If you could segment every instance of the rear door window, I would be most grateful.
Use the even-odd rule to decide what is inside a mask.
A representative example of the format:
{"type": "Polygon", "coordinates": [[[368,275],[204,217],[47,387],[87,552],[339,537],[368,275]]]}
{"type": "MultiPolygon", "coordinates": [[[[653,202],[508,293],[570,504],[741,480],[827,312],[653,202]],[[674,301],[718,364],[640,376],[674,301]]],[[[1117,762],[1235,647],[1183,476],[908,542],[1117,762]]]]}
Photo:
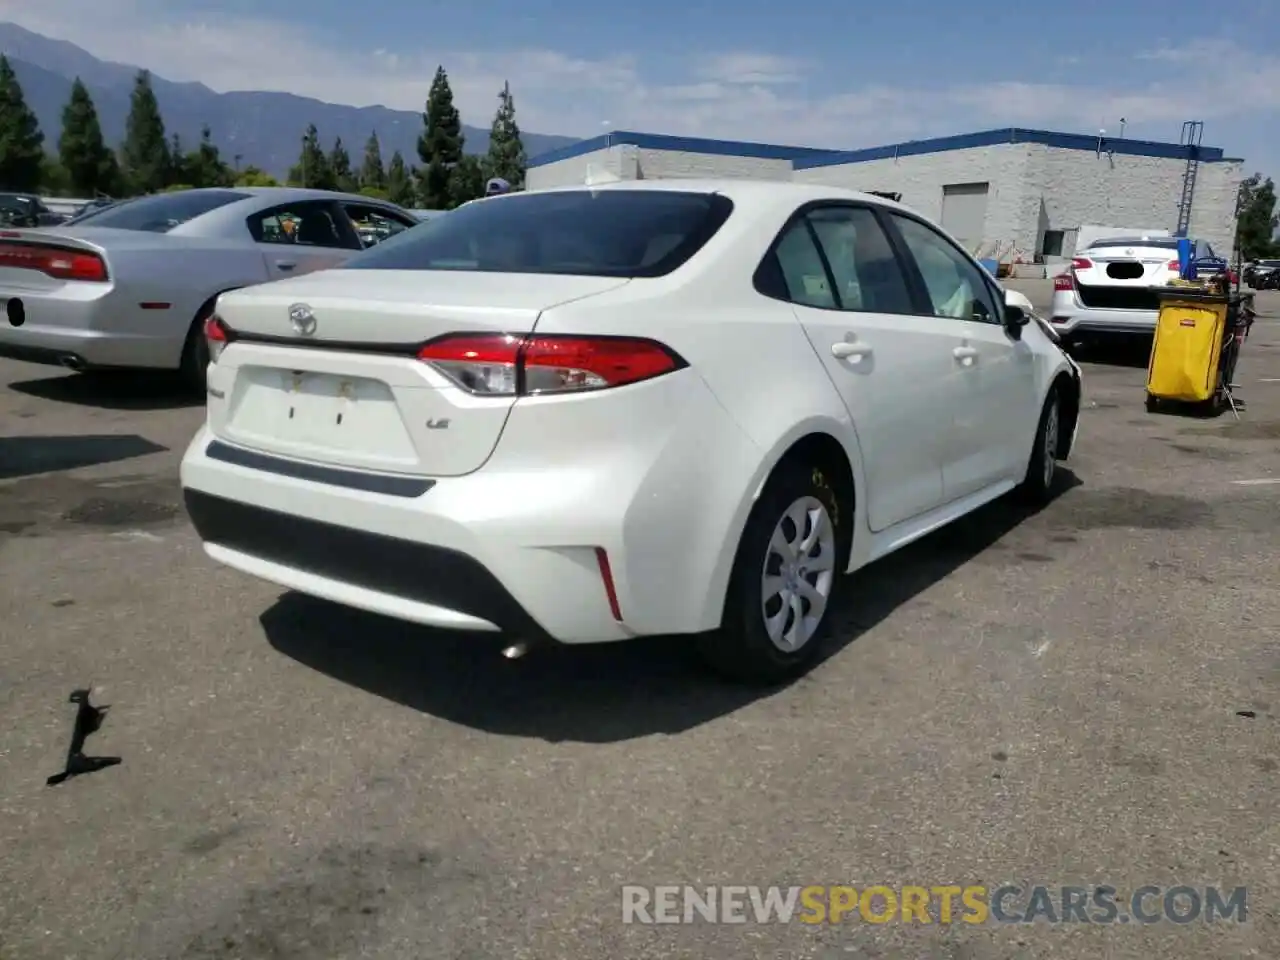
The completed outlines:
{"type": "Polygon", "coordinates": [[[323,201],[305,201],[278,207],[248,217],[246,224],[255,242],[261,243],[337,249],[352,249],[360,246],[358,239],[353,236],[351,228],[345,220],[340,219],[333,204],[323,201]]]}
{"type": "Polygon", "coordinates": [[[468,271],[625,277],[654,277],[666,275],[683,265],[707,243],[732,212],[732,202],[725,196],[707,192],[619,189],[594,191],[586,189],[515,194],[470,203],[376,246],[346,263],[344,269],[468,271]]]}
{"type": "Polygon", "coordinates": [[[873,212],[865,207],[834,206],[810,211],[807,218],[820,242],[833,276],[841,308],[848,311],[905,314],[914,313],[908,285],[888,239],[873,212]]]}

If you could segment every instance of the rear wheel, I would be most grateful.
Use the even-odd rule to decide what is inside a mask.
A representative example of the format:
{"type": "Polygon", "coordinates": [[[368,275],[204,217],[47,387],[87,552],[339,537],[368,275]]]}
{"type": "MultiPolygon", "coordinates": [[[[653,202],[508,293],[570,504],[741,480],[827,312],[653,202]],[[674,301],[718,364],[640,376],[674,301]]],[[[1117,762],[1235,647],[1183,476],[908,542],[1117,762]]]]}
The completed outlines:
{"type": "Polygon", "coordinates": [[[193,322],[185,342],[179,371],[184,386],[194,394],[205,394],[207,386],[207,370],[210,360],[208,344],[204,335],[204,325],[212,314],[214,305],[211,301],[203,307],[193,322]]]}
{"type": "Polygon", "coordinates": [[[752,510],[740,542],[730,580],[721,629],[700,639],[703,658],[717,671],[733,679],[751,683],[776,684],[803,673],[819,656],[851,541],[852,511],[842,502],[822,469],[785,466],[774,476],[752,510]]]}

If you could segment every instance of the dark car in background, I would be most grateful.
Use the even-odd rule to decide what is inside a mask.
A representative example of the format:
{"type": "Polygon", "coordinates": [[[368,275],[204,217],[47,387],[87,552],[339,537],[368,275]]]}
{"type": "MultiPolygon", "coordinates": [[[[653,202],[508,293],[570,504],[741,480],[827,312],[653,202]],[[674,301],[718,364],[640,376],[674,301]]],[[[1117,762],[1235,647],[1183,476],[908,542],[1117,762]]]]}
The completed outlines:
{"type": "Polygon", "coordinates": [[[1280,268],[1280,259],[1263,259],[1251,263],[1245,267],[1242,273],[1242,281],[1251,288],[1257,287],[1264,277],[1280,268]]]}
{"type": "Polygon", "coordinates": [[[0,225],[22,228],[31,228],[58,225],[65,222],[65,217],[50,210],[37,195],[16,193],[0,193],[0,225]]]}

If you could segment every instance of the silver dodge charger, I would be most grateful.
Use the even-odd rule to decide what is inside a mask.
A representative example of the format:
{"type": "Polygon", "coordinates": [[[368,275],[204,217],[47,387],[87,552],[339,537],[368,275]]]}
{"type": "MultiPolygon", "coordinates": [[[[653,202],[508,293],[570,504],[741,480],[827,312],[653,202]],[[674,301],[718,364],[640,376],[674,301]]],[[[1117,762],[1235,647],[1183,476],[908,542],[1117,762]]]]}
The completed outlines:
{"type": "Polygon", "coordinates": [[[337,266],[366,247],[356,224],[376,224],[387,235],[422,223],[416,216],[390,203],[360,196],[304,188],[204,188],[148,196],[105,207],[67,225],[25,229],[0,228],[0,356],[67,367],[78,371],[106,368],[144,368],[180,371],[193,389],[203,391],[208,356],[202,329],[221,292],[337,266]]]}

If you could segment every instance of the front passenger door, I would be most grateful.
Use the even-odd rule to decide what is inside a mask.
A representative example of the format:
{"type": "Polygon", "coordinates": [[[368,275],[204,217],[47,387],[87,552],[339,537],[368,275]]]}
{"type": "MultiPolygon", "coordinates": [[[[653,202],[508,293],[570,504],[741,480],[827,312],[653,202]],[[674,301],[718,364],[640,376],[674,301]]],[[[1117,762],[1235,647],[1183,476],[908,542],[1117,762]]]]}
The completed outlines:
{"type": "Polygon", "coordinates": [[[952,371],[948,379],[946,405],[950,419],[949,437],[944,446],[943,477],[946,500],[950,502],[1010,479],[1019,480],[1031,451],[1040,411],[1036,388],[1034,355],[1026,341],[1013,339],[1003,326],[1003,306],[985,272],[943,234],[919,220],[893,212],[889,217],[916,267],[935,317],[950,326],[952,371]]]}
{"type": "Polygon", "coordinates": [[[941,505],[943,493],[939,445],[945,436],[939,425],[946,419],[939,384],[948,371],[949,356],[936,337],[939,321],[913,315],[907,280],[872,209],[854,205],[832,205],[807,209],[795,217],[781,234],[761,271],[773,268],[800,324],[851,416],[862,455],[868,524],[876,533],[941,505]]]}

